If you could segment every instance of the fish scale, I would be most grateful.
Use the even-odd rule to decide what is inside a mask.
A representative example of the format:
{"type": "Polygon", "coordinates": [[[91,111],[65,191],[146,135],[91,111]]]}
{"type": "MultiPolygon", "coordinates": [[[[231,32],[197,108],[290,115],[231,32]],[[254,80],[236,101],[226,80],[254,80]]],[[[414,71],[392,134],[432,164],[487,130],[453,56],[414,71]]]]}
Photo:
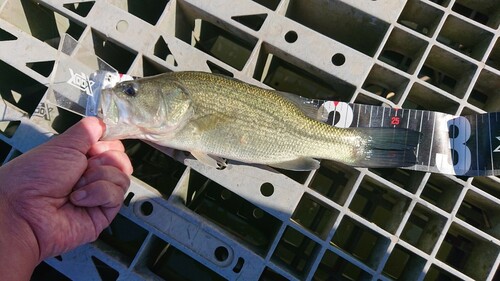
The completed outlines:
{"type": "MultiPolygon", "coordinates": [[[[237,131],[247,127],[247,132],[241,132],[241,136],[247,133],[254,135],[252,139],[255,146],[250,147],[249,156],[237,155],[246,158],[258,156],[260,158],[268,157],[272,159],[273,155],[284,157],[297,153],[306,154],[312,154],[316,151],[331,150],[332,144],[341,137],[338,132],[348,130],[336,129],[304,117],[302,113],[287,101],[278,96],[272,95],[267,91],[258,88],[256,92],[252,92],[252,88],[246,85],[235,90],[222,79],[221,81],[209,81],[205,83],[218,83],[216,89],[210,91],[198,84],[186,83],[186,87],[190,92],[195,104],[195,110],[200,109],[200,115],[212,113],[217,110],[219,114],[230,114],[231,124],[231,131],[237,131]],[[251,97],[253,101],[252,105],[247,102],[251,97]],[[292,154],[286,148],[293,148],[292,154]],[[311,127],[314,137],[310,137],[311,127]],[[276,107],[269,107],[274,102],[276,107]],[[207,99],[215,102],[207,103],[207,99]],[[218,94],[215,99],[214,93],[218,94]],[[258,126],[251,126],[258,123],[258,126]],[[313,142],[316,138],[319,141],[313,142]]],[[[218,143],[221,150],[213,149],[212,154],[227,154],[228,150],[235,149],[229,145],[237,146],[241,152],[242,146],[238,142],[232,143],[215,138],[209,144],[215,147],[218,143]]],[[[323,158],[329,153],[323,154],[319,153],[314,157],[323,158]]],[[[191,80],[186,77],[179,77],[178,79],[191,80]]]]}
{"type": "Polygon", "coordinates": [[[409,130],[388,128],[383,129],[367,128],[346,129],[333,127],[307,117],[295,104],[273,91],[261,88],[224,76],[201,72],[174,72],[146,78],[122,82],[110,89],[104,89],[101,97],[102,117],[107,125],[106,139],[136,138],[149,140],[161,145],[188,151],[201,161],[213,166],[217,156],[249,163],[267,164],[275,167],[296,170],[308,170],[318,168],[320,163],[314,159],[328,159],[359,167],[395,167],[413,165],[414,155],[413,150],[418,142],[419,134],[409,130]]]}

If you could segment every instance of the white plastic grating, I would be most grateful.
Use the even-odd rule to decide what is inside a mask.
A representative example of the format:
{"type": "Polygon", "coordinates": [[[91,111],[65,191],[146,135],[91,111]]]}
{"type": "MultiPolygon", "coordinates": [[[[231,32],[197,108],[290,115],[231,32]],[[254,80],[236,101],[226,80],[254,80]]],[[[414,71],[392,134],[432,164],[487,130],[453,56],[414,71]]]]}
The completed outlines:
{"type": "MultiPolygon", "coordinates": [[[[5,162],[43,142],[53,133],[62,131],[79,120],[78,116],[44,102],[60,39],[66,33],[121,72],[136,76],[147,76],[167,71],[200,70],[227,74],[248,82],[310,97],[380,105],[388,100],[404,108],[435,110],[458,115],[500,111],[500,3],[496,0],[380,0],[366,1],[344,0],[180,0],[36,1],[0,0],[0,95],[31,115],[29,122],[0,122],[0,161],[5,162]]],[[[119,216],[96,242],[44,262],[35,270],[34,280],[237,280],[498,280],[500,241],[500,179],[496,177],[462,178],[397,169],[356,169],[330,162],[323,162],[321,168],[311,173],[280,171],[284,174],[250,166],[234,165],[222,171],[209,168],[181,154],[173,155],[179,162],[138,141],[124,141],[135,168],[133,182],[119,216]]],[[[74,51],[72,58],[91,65],[88,54],[83,49],[74,51]]]]}

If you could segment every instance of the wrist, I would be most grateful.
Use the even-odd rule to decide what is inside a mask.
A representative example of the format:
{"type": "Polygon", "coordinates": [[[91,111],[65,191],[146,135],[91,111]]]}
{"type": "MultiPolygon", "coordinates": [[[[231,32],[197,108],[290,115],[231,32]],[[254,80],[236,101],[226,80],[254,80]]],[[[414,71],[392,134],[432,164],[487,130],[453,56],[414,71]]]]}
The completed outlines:
{"type": "Polygon", "coordinates": [[[29,280],[34,269],[39,262],[39,248],[38,243],[34,234],[27,222],[22,219],[17,217],[7,203],[5,197],[1,195],[0,200],[0,275],[2,280],[29,280]]]}

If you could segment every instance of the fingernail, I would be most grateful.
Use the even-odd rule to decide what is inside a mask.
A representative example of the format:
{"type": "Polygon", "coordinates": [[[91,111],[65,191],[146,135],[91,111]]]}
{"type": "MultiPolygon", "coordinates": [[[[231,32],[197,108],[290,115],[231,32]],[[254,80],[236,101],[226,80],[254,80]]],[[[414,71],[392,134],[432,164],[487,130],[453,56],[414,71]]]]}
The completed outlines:
{"type": "Polygon", "coordinates": [[[84,190],[79,190],[74,192],[73,191],[72,197],[74,200],[79,201],[83,199],[87,196],[87,192],[84,190]]]}

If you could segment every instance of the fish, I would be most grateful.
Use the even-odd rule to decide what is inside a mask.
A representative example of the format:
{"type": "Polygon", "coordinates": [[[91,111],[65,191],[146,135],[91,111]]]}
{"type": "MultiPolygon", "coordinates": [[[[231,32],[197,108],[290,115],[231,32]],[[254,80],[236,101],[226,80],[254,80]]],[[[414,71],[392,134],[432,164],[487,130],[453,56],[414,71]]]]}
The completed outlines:
{"type": "Polygon", "coordinates": [[[407,167],[415,164],[415,149],[419,142],[420,132],[399,128],[337,128],[313,119],[306,115],[297,104],[275,90],[266,89],[222,75],[193,71],[163,73],[158,75],[120,82],[113,87],[101,90],[98,115],[107,126],[102,140],[137,139],[148,141],[160,146],[190,152],[194,158],[209,166],[223,168],[227,159],[252,164],[261,164],[286,170],[307,171],[318,169],[320,165],[319,159],[331,160],[355,167],[381,168],[392,167],[407,167]]]}

